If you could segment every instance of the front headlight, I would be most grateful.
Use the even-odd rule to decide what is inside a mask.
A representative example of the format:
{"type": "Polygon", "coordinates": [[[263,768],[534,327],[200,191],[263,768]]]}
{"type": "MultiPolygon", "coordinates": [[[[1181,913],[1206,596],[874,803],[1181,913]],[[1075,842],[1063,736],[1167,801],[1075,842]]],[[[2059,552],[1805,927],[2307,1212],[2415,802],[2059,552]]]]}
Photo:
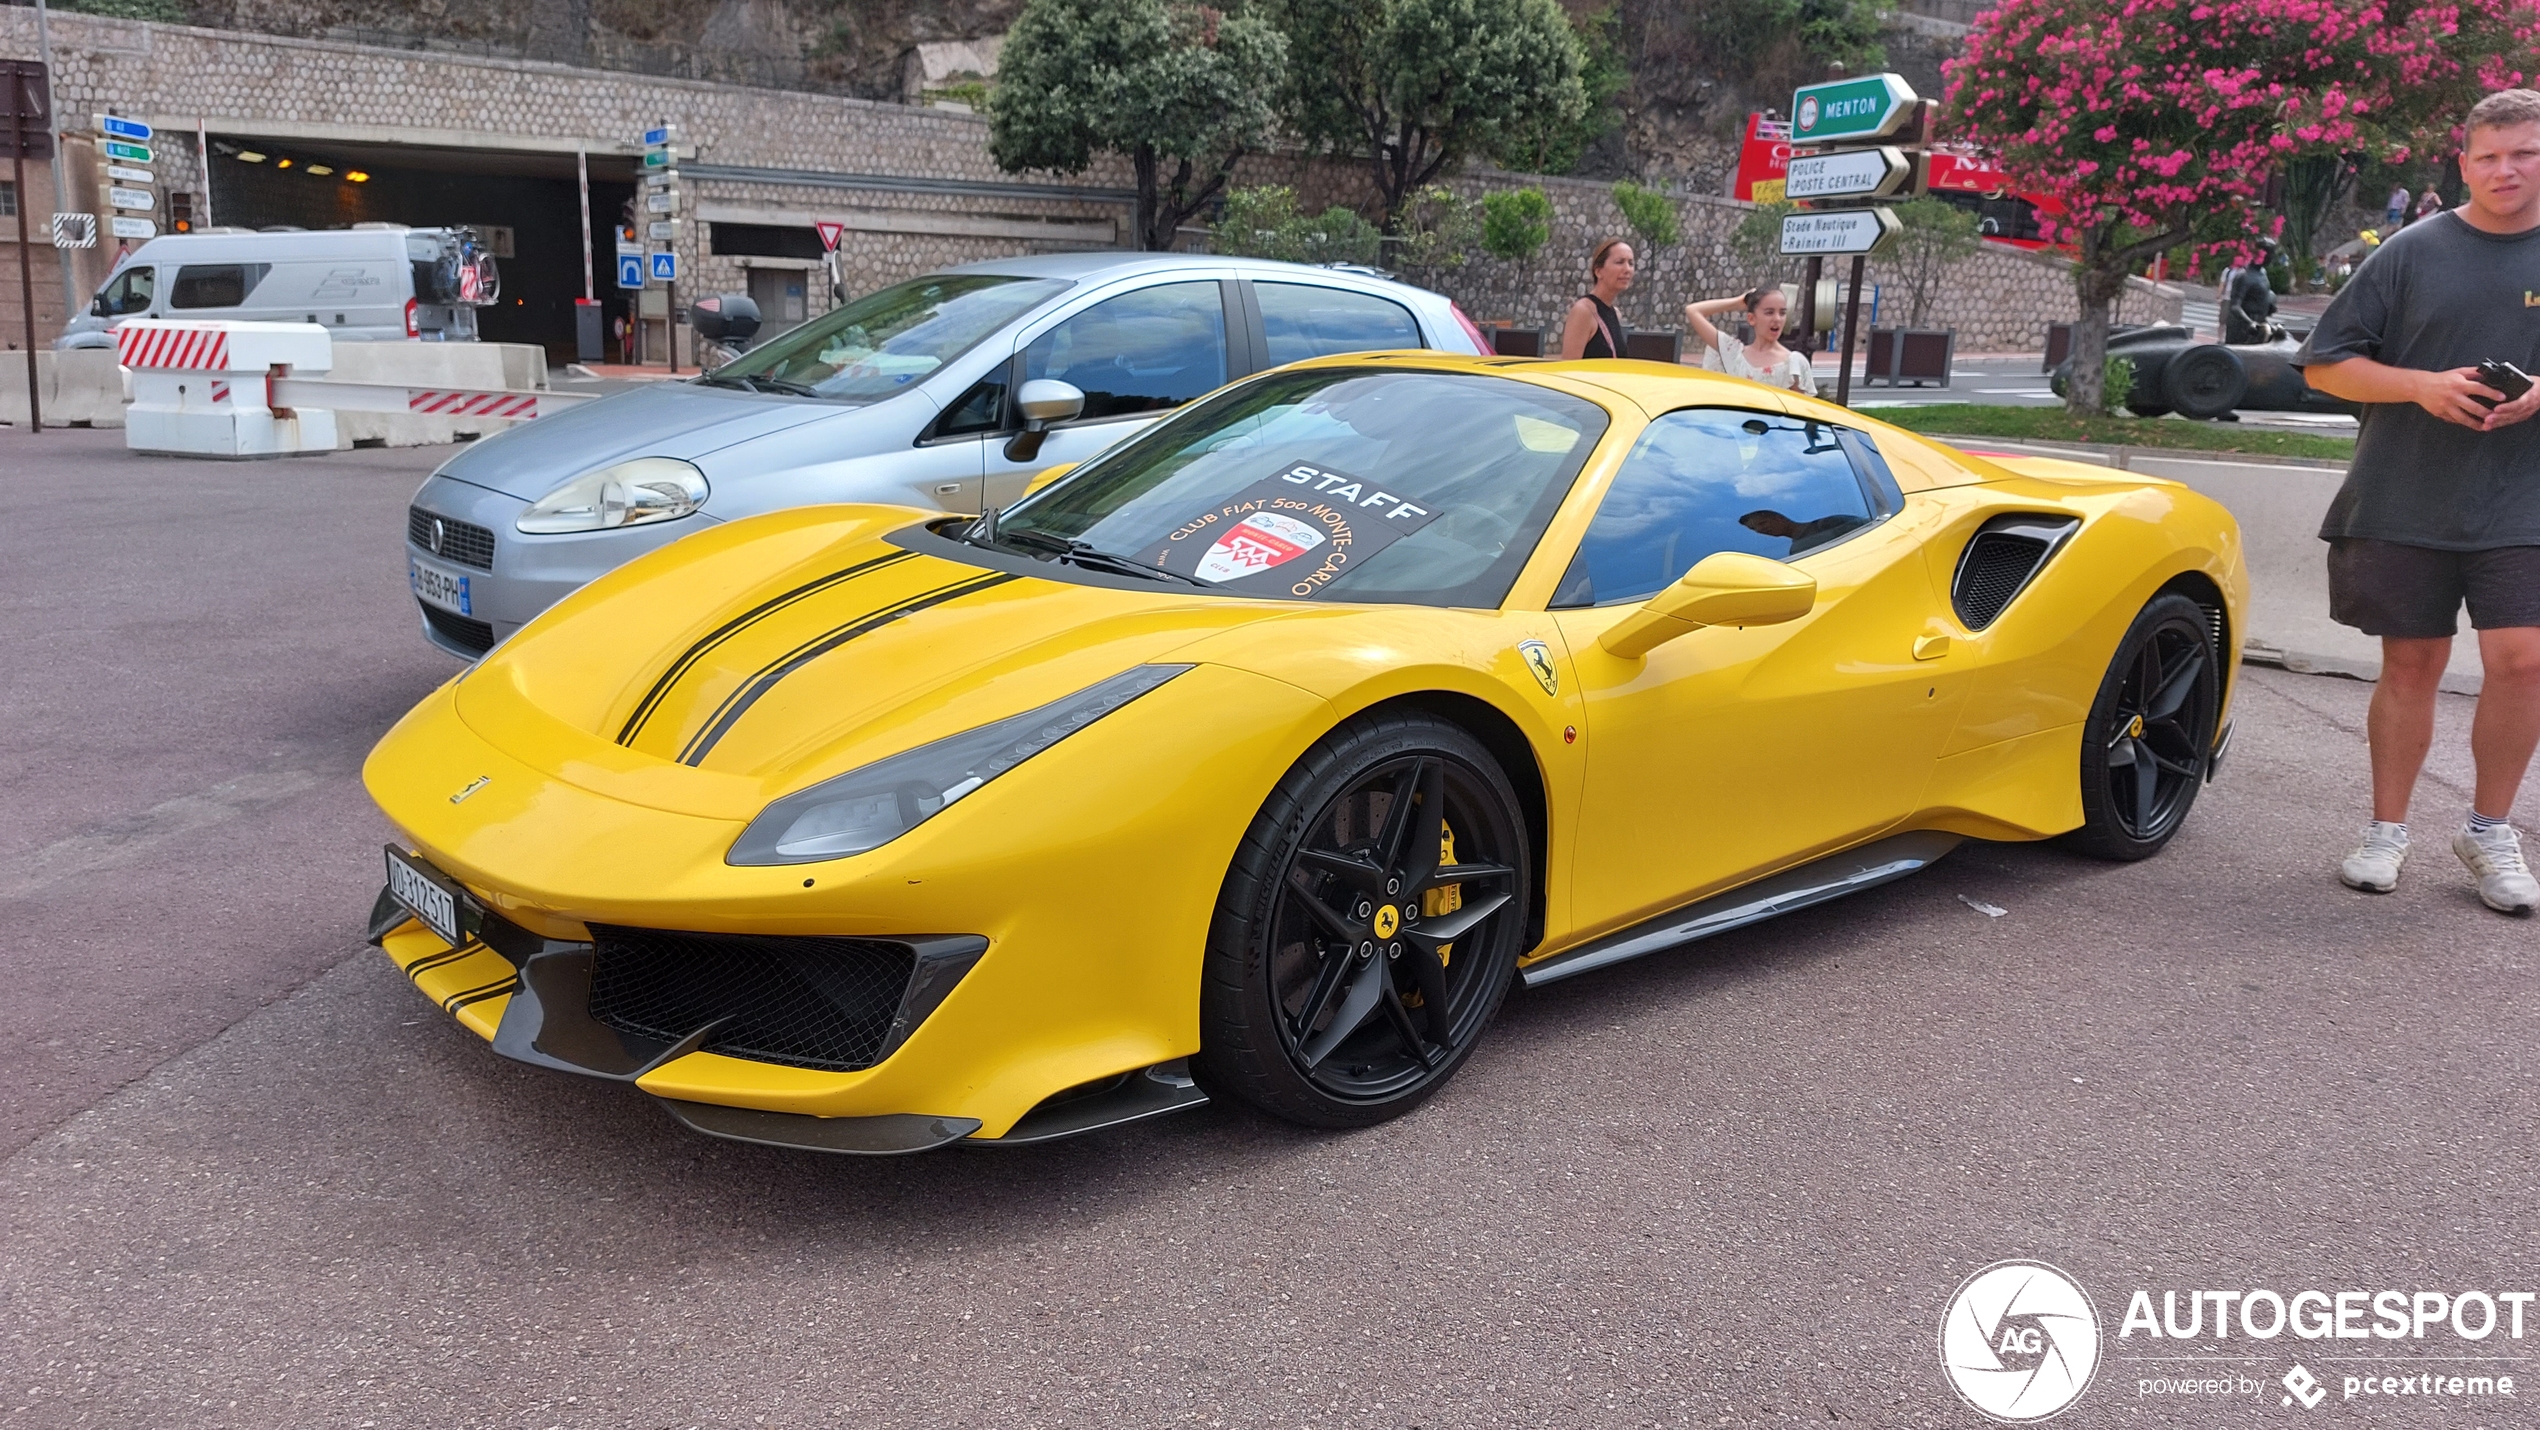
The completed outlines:
{"type": "Polygon", "coordinates": [[[962,734],[951,736],[835,777],[772,802],[744,831],[727,855],[727,864],[746,866],[779,865],[836,859],[882,846],[1036,754],[1189,669],[1190,665],[1149,665],[1136,668],[1053,703],[962,734]]]}
{"type": "Polygon", "coordinates": [[[702,471],[686,461],[662,457],[643,457],[622,462],[579,477],[534,503],[515,525],[524,534],[557,534],[598,530],[682,518],[697,511],[710,492],[702,471]]]}

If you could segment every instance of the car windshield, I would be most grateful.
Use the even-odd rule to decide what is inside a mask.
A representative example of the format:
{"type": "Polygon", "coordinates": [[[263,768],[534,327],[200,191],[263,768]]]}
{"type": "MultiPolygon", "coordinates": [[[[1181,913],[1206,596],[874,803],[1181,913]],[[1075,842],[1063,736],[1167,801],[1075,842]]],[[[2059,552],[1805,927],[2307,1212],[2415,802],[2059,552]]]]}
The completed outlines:
{"type": "Polygon", "coordinates": [[[1239,594],[1284,599],[1493,607],[1501,602],[1609,420],[1592,402],[1531,384],[1483,374],[1332,368],[1270,375],[1215,396],[1098,459],[997,519],[996,540],[1022,549],[1095,551],[1239,594]]]}
{"type": "Polygon", "coordinates": [[[924,278],[876,291],[778,337],[708,375],[706,382],[857,402],[878,401],[925,377],[1010,322],[1069,287],[1065,281],[963,273],[924,278]]]}

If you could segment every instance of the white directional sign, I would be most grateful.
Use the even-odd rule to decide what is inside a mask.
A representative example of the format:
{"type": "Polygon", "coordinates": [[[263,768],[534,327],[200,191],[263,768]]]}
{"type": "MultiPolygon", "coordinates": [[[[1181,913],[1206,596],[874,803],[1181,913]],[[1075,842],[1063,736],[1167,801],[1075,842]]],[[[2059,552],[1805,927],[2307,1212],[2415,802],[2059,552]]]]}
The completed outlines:
{"type": "Polygon", "coordinates": [[[1795,213],[1784,217],[1779,251],[1784,255],[1844,255],[1873,253],[1902,228],[1891,211],[1883,208],[1836,212],[1795,213]]]}
{"type": "Polygon", "coordinates": [[[654,213],[670,213],[676,210],[676,192],[668,190],[647,194],[645,198],[645,206],[648,211],[654,213]]]}
{"type": "Polygon", "coordinates": [[[677,235],[677,225],[675,221],[653,221],[648,224],[648,237],[655,241],[673,241],[677,235]]]}
{"type": "Polygon", "coordinates": [[[121,187],[109,187],[108,194],[109,202],[114,208],[144,211],[154,210],[156,206],[155,196],[150,191],[121,187]]]}
{"type": "Polygon", "coordinates": [[[155,174],[149,170],[119,165],[108,165],[108,179],[118,182],[136,184],[149,184],[155,182],[155,174]]]}
{"type": "Polygon", "coordinates": [[[118,239],[132,239],[145,240],[156,236],[155,223],[149,219],[114,216],[111,221],[111,235],[118,239]]]}
{"type": "Polygon", "coordinates": [[[1790,200],[1885,197],[1898,192],[1910,181],[1913,169],[1911,160],[1897,147],[1882,147],[1809,156],[1794,156],[1788,161],[1785,195],[1790,200]]]}

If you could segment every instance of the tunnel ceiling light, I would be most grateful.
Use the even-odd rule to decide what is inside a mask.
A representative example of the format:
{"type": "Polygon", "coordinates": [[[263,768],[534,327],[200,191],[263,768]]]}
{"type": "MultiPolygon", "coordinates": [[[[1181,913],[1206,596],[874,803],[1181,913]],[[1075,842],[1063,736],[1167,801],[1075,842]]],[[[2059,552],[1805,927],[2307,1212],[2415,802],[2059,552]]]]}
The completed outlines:
{"type": "Polygon", "coordinates": [[[241,162],[256,163],[262,163],[267,156],[261,152],[242,150],[235,155],[241,162]]]}
{"type": "Polygon", "coordinates": [[[326,165],[313,163],[305,167],[305,172],[313,176],[329,176],[335,172],[332,167],[326,165]]]}
{"type": "Polygon", "coordinates": [[[356,169],[347,172],[342,176],[347,182],[356,183],[367,183],[370,177],[367,172],[356,169]]]}

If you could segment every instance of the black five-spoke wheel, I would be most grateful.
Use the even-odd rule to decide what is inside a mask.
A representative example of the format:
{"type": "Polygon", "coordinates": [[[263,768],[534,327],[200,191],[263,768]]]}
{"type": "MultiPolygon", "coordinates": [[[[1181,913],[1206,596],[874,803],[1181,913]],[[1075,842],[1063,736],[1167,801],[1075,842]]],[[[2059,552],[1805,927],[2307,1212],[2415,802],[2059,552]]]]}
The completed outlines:
{"type": "Polygon", "coordinates": [[[2220,674],[2205,611],[2185,596],[2159,596],[2144,609],[2126,635],[2103,682],[2085,731],[2081,773],[2085,825],[2070,838],[2084,852],[2115,859],[2141,859],[2159,851],[2183,823],[2206,777],[2219,710],[2220,674]]]}
{"type": "Polygon", "coordinates": [[[1460,728],[1422,716],[1399,716],[1352,722],[1325,739],[1288,775],[1258,818],[1228,878],[1212,937],[1204,999],[1202,1070],[1210,1081],[1282,1116],[1320,1126],[1364,1125],[1403,1112],[1441,1084],[1472,1048],[1505,993],[1524,932],[1527,892],[1525,826],[1509,783],[1486,751],[1460,728]]]}

